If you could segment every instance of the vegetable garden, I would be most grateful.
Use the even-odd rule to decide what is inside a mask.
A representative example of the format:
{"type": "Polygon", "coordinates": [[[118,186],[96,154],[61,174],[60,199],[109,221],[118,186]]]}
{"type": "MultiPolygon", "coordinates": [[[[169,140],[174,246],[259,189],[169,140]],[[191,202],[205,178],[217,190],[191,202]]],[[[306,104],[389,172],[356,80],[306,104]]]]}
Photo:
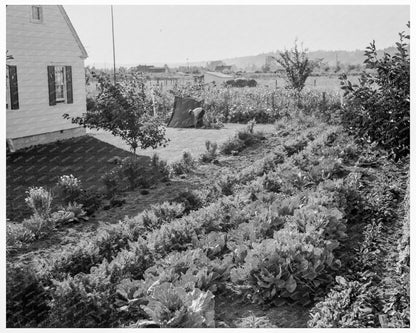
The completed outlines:
{"type": "MultiPolygon", "coordinates": [[[[201,165],[219,165],[219,171],[206,188],[185,192],[176,200],[152,205],[136,216],[127,216],[116,224],[105,223],[98,227],[95,235],[82,238],[47,257],[40,256],[29,263],[7,261],[7,327],[142,327],[366,327],[410,327],[409,268],[409,159],[406,133],[393,130],[387,135],[402,136],[396,140],[381,141],[371,133],[363,132],[358,123],[344,114],[356,109],[363,92],[370,94],[374,88],[361,81],[361,87],[348,85],[350,98],[342,106],[339,96],[327,94],[323,100],[321,93],[255,88],[221,88],[179,87],[175,94],[191,94],[204,99],[211,123],[218,124],[225,121],[248,122],[247,128],[218,148],[215,143],[206,143],[207,150],[198,163],[187,152],[176,165],[168,166],[154,157],[153,165],[164,170],[167,178],[197,172],[201,165]],[[295,304],[303,319],[290,323],[280,321],[269,315],[268,309],[283,309],[295,304]],[[242,313],[233,318],[224,313],[227,299],[241,305],[250,304],[257,310],[249,317],[242,313]],[[275,134],[256,133],[254,120],[258,122],[275,122],[275,134]],[[245,165],[241,162],[249,152],[255,162],[245,165]],[[400,141],[400,150],[393,149],[400,141]]],[[[169,94],[156,93],[159,116],[163,115],[169,102],[169,94]]],[[[359,111],[361,119],[372,114],[372,106],[365,106],[359,111]]],[[[400,112],[407,115],[409,105],[402,102],[400,112]]],[[[132,159],[128,161],[128,170],[135,170],[132,159]]],[[[78,180],[65,178],[60,180],[76,184],[78,180]]],[[[395,106],[393,95],[387,102],[395,106]]],[[[381,63],[386,68],[389,59],[381,63]]],[[[388,116],[379,118],[390,122],[388,116]]],[[[39,219],[44,215],[34,212],[39,219]]]]}

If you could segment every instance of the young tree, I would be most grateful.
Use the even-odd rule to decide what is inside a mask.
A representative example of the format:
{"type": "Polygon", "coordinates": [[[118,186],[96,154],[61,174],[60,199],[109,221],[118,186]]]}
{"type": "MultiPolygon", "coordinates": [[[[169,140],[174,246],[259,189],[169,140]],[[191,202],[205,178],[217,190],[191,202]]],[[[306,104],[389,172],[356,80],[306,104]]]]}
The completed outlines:
{"type": "Polygon", "coordinates": [[[165,128],[162,122],[159,118],[153,116],[153,112],[150,98],[146,97],[145,85],[142,79],[134,76],[132,79],[119,82],[115,84],[108,79],[103,78],[100,80],[100,91],[97,97],[95,107],[84,114],[80,117],[70,118],[69,114],[64,114],[64,118],[69,119],[76,124],[93,129],[103,129],[111,132],[113,135],[121,137],[131,148],[135,156],[137,147],[144,149],[151,147],[156,148],[159,146],[165,146],[168,141],[165,137],[165,128]]]}
{"type": "Polygon", "coordinates": [[[285,71],[286,75],[286,79],[290,88],[297,90],[299,93],[304,87],[306,80],[312,72],[315,66],[315,63],[309,60],[306,54],[307,51],[302,48],[299,50],[296,40],[294,46],[291,50],[286,50],[278,55],[280,55],[280,58],[272,57],[276,62],[282,66],[285,71]]]}
{"type": "MultiPolygon", "coordinates": [[[[391,152],[393,157],[397,159],[406,156],[410,153],[410,65],[409,44],[410,36],[404,32],[400,32],[400,40],[396,44],[396,52],[392,55],[385,53],[382,57],[378,57],[374,40],[365,51],[366,60],[364,62],[367,68],[372,69],[372,72],[362,72],[359,84],[352,85],[345,74],[341,76],[341,88],[345,91],[346,103],[342,115],[342,119],[347,128],[360,140],[378,143],[381,147],[391,152]]],[[[407,26],[410,28],[410,22],[407,26]]]]}

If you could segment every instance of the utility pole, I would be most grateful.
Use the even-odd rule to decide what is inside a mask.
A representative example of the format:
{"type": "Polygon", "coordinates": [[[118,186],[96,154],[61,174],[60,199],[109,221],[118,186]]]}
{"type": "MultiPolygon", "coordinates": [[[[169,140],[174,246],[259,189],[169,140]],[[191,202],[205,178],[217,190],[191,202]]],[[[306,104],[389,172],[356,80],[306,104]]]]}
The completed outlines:
{"type": "Polygon", "coordinates": [[[114,85],[116,82],[116,71],[115,54],[115,47],[114,30],[114,26],[113,11],[113,7],[111,4],[111,11],[112,29],[112,33],[113,51],[113,67],[114,81],[114,85]]]}

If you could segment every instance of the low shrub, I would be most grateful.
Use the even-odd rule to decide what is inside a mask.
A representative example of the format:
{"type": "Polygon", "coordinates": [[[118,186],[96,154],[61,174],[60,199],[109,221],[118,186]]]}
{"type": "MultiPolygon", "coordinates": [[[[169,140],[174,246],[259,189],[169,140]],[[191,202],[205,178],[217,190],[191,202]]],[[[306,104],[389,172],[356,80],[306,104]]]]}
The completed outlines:
{"type": "Polygon", "coordinates": [[[305,304],[310,303],[310,292],[317,289],[321,285],[326,285],[332,278],[326,273],[330,269],[340,265],[340,261],[334,259],[333,251],[337,246],[337,242],[326,241],[315,231],[300,233],[283,229],[274,233],[274,237],[270,239],[265,239],[259,243],[252,243],[252,249],[248,250],[243,264],[231,271],[231,278],[250,300],[255,302],[278,304],[286,299],[290,299],[305,304]]]}
{"type": "Polygon", "coordinates": [[[302,137],[300,138],[296,138],[285,141],[284,146],[285,149],[288,156],[290,156],[294,154],[299,152],[307,146],[308,142],[308,140],[302,137]]]}
{"type": "Polygon", "coordinates": [[[151,165],[158,170],[158,171],[162,177],[161,181],[165,181],[169,180],[170,172],[169,166],[167,162],[165,160],[161,160],[158,154],[154,153],[152,156],[151,161],[151,165]]]}
{"type": "Polygon", "coordinates": [[[203,327],[211,328],[215,327],[215,322],[214,317],[215,313],[214,306],[214,296],[210,291],[206,292],[196,289],[187,292],[183,287],[176,287],[169,283],[163,283],[154,287],[148,297],[148,304],[143,307],[144,310],[158,327],[169,328],[173,327],[180,328],[205,328],[203,327]]]}
{"type": "Polygon", "coordinates": [[[260,181],[262,182],[262,187],[267,191],[278,193],[281,189],[282,187],[282,183],[283,183],[277,172],[273,172],[271,171],[262,176],[260,181]]]}
{"type": "Polygon", "coordinates": [[[187,174],[191,172],[195,167],[196,166],[196,162],[189,151],[183,151],[182,158],[178,161],[172,162],[170,166],[173,174],[178,175],[187,174]]]}
{"type": "Polygon", "coordinates": [[[235,175],[230,172],[228,172],[221,174],[221,175],[215,183],[216,186],[218,187],[221,194],[226,196],[231,195],[234,193],[234,188],[237,183],[238,183],[238,179],[235,175]]]}
{"type": "Polygon", "coordinates": [[[19,223],[12,223],[6,222],[6,243],[7,249],[19,248],[28,243],[32,242],[35,238],[34,233],[26,227],[19,223]]]}
{"type": "Polygon", "coordinates": [[[138,223],[143,225],[144,229],[147,231],[151,231],[158,228],[162,225],[182,216],[185,210],[185,206],[181,203],[175,203],[163,202],[165,203],[151,205],[149,209],[142,212],[138,217],[139,220],[138,223]]]}
{"type": "Polygon", "coordinates": [[[120,191],[121,176],[120,167],[116,167],[109,171],[104,174],[101,178],[101,180],[104,184],[106,188],[108,198],[113,196],[120,191]]]}
{"type": "Polygon", "coordinates": [[[199,197],[195,191],[191,191],[188,190],[181,192],[173,199],[173,202],[179,203],[183,205],[184,207],[184,213],[186,214],[193,210],[195,210],[201,208],[203,203],[202,202],[201,198],[199,197]]]}
{"type": "Polygon", "coordinates": [[[47,318],[49,309],[48,305],[49,297],[44,285],[35,272],[30,266],[21,264],[11,264],[7,263],[6,268],[6,324],[7,328],[30,328],[39,327],[42,322],[47,318]]]}
{"type": "Polygon", "coordinates": [[[232,137],[234,138],[230,138],[226,141],[220,146],[220,151],[221,153],[226,155],[237,154],[242,151],[245,147],[244,145],[244,141],[243,141],[237,137],[232,137]]]}
{"type": "Polygon", "coordinates": [[[373,308],[374,299],[377,293],[374,287],[371,287],[371,281],[363,283],[359,281],[348,281],[342,277],[336,277],[337,283],[330,293],[326,296],[324,300],[315,305],[311,313],[311,318],[308,322],[308,327],[319,328],[357,328],[372,327],[376,326],[376,309],[373,308]]]}
{"type": "Polygon", "coordinates": [[[61,195],[60,195],[63,200],[65,204],[76,202],[80,195],[81,195],[82,189],[81,181],[75,177],[71,174],[72,175],[64,175],[60,177],[57,183],[57,188],[61,195]]]}
{"type": "Polygon", "coordinates": [[[47,218],[42,217],[39,215],[35,214],[30,217],[31,218],[25,219],[22,223],[23,227],[30,231],[33,235],[35,240],[36,239],[41,239],[45,237],[51,233],[55,228],[55,224],[54,220],[49,217],[47,218]]]}
{"type": "Polygon", "coordinates": [[[87,221],[88,219],[86,212],[82,209],[82,204],[78,204],[74,203],[73,204],[69,203],[67,207],[64,207],[56,212],[52,213],[51,218],[51,220],[53,220],[55,224],[64,225],[62,224],[73,223],[78,223],[82,221],[87,221]]]}
{"type": "Polygon", "coordinates": [[[92,214],[101,207],[102,199],[103,194],[99,191],[91,189],[83,189],[78,196],[75,201],[76,203],[80,204],[87,214],[87,215],[91,215],[92,214]]]}
{"type": "Polygon", "coordinates": [[[25,191],[28,195],[25,201],[27,205],[31,208],[34,214],[38,216],[43,218],[47,218],[50,214],[51,210],[51,206],[53,198],[51,193],[42,187],[30,187],[28,191],[25,191]]]}
{"type": "Polygon", "coordinates": [[[145,168],[140,160],[135,156],[131,157],[128,157],[122,160],[120,167],[120,171],[121,173],[127,181],[129,188],[133,190],[138,187],[147,188],[151,186],[151,182],[146,174],[145,176],[145,168]]]}
{"type": "Polygon", "coordinates": [[[217,158],[218,154],[217,151],[218,147],[217,143],[213,142],[213,144],[211,141],[207,140],[205,143],[206,150],[200,157],[200,161],[204,163],[209,163],[213,161],[217,158]]]}

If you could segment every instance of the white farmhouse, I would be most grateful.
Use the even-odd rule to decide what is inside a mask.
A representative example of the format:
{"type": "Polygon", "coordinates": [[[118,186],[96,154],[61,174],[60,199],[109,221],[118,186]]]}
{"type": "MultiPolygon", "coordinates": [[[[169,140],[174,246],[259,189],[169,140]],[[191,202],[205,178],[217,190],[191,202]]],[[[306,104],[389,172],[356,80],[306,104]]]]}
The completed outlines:
{"type": "Polygon", "coordinates": [[[232,75],[224,74],[220,72],[205,72],[204,75],[204,82],[207,84],[212,83],[216,83],[214,84],[219,85],[229,80],[230,80],[234,79],[232,75]]]}
{"type": "Polygon", "coordinates": [[[84,60],[88,55],[62,5],[6,5],[6,47],[7,51],[6,70],[6,134],[8,141],[17,149],[82,135],[86,134],[85,129],[73,124],[61,116],[66,113],[74,117],[86,112],[86,102],[84,60]]]}

